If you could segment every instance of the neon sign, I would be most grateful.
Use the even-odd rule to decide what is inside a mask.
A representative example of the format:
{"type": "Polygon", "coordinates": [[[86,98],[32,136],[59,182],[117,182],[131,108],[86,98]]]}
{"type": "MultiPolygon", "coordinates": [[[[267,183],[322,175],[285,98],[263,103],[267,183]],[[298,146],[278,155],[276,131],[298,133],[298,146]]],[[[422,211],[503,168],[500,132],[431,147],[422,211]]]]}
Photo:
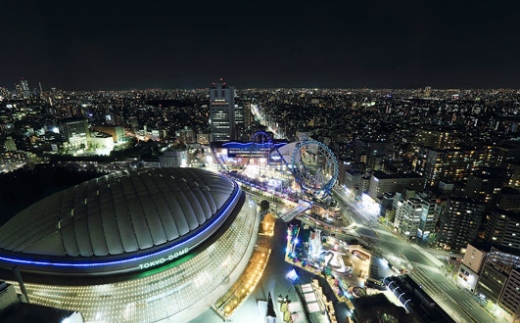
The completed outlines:
{"type": "Polygon", "coordinates": [[[165,263],[173,260],[179,257],[188,253],[189,249],[190,248],[185,248],[176,252],[152,261],[146,262],[139,264],[139,269],[148,269],[165,263]]]}

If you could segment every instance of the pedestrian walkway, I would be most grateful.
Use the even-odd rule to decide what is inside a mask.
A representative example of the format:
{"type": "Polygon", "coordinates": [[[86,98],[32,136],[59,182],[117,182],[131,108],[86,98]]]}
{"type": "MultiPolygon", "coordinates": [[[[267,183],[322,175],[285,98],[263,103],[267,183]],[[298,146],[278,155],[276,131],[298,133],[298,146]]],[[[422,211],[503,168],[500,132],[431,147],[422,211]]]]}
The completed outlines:
{"type": "Polygon", "coordinates": [[[295,218],[295,217],[311,208],[312,204],[309,202],[304,201],[300,200],[297,206],[290,210],[286,213],[279,217],[284,221],[289,222],[295,218]]]}

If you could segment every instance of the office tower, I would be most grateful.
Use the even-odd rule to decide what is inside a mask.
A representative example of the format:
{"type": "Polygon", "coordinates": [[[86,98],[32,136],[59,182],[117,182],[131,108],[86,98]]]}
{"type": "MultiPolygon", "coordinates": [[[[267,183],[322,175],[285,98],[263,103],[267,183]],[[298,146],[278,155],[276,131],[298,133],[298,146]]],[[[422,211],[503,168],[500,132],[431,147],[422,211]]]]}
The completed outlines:
{"type": "Polygon", "coordinates": [[[39,87],[39,95],[41,99],[43,96],[43,90],[41,82],[38,83],[39,87]]]}
{"type": "MultiPolygon", "coordinates": [[[[458,277],[457,279],[458,285],[472,292],[473,292],[477,289],[478,275],[486,258],[486,253],[482,251],[470,244],[468,244],[458,272],[458,277]]],[[[496,299],[498,299],[498,295],[496,295],[496,299]]]]}
{"type": "Polygon", "coordinates": [[[516,249],[520,249],[520,213],[507,211],[498,209],[492,210],[489,215],[490,218],[486,225],[485,236],[485,240],[495,245],[498,245],[516,249]]]}
{"type": "Polygon", "coordinates": [[[225,83],[213,83],[209,91],[210,122],[212,141],[217,142],[223,142],[236,140],[236,126],[235,111],[234,88],[229,86],[225,83]]]}
{"type": "Polygon", "coordinates": [[[520,143],[510,142],[503,142],[496,145],[491,146],[487,147],[487,154],[485,157],[485,164],[486,166],[502,168],[506,168],[509,163],[518,163],[520,160],[520,143]]]}
{"type": "Polygon", "coordinates": [[[476,202],[470,199],[452,197],[447,200],[446,207],[442,210],[439,221],[438,243],[445,248],[458,250],[465,247],[476,238],[479,226],[484,213],[484,206],[482,203],[476,202]]]}
{"type": "Polygon", "coordinates": [[[24,79],[23,78],[20,82],[20,85],[22,93],[24,99],[29,99],[31,95],[31,94],[29,86],[28,81],[24,79]]]}

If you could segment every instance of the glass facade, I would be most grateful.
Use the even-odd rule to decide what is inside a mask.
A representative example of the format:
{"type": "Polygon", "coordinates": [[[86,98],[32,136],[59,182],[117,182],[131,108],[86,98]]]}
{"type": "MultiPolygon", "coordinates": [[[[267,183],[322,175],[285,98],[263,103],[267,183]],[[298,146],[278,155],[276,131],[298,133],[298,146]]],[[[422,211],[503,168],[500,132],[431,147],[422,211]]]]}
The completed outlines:
{"type": "MultiPolygon", "coordinates": [[[[56,286],[40,284],[26,283],[26,287],[30,301],[37,304],[81,312],[86,322],[178,322],[193,318],[200,314],[227,291],[229,287],[235,282],[249,262],[256,240],[259,220],[256,213],[256,204],[248,198],[234,221],[212,244],[202,250],[196,250],[189,254],[175,266],[167,265],[144,273],[134,279],[110,284],[83,286],[56,286]]],[[[10,282],[14,285],[19,286],[17,282],[10,282]]]]}

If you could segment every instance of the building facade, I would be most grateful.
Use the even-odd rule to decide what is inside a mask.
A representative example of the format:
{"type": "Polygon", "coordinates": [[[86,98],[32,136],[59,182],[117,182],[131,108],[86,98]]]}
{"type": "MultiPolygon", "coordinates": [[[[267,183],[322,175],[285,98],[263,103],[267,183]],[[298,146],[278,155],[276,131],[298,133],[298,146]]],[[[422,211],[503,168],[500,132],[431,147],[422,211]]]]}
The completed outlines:
{"type": "Polygon", "coordinates": [[[213,83],[209,91],[210,123],[212,141],[219,142],[224,142],[236,140],[236,122],[235,109],[234,88],[229,86],[225,83],[213,83]]]}
{"type": "Polygon", "coordinates": [[[469,199],[452,197],[447,200],[445,208],[442,211],[439,220],[439,229],[437,241],[442,247],[449,249],[454,249],[459,250],[465,247],[476,238],[481,221],[484,214],[484,205],[469,199]]]}
{"type": "Polygon", "coordinates": [[[409,239],[415,239],[417,236],[422,214],[423,214],[423,204],[421,200],[416,198],[412,198],[406,200],[402,202],[398,202],[398,205],[396,210],[395,217],[394,227],[398,228],[401,235],[409,239]]]}
{"type": "Polygon", "coordinates": [[[495,209],[490,212],[488,222],[486,223],[485,240],[494,245],[517,249],[520,249],[520,213],[507,211],[499,209],[495,209]]]}
{"type": "Polygon", "coordinates": [[[370,181],[369,194],[371,198],[377,201],[379,197],[388,192],[396,192],[400,193],[407,189],[411,189],[417,191],[422,190],[424,186],[424,178],[419,175],[414,173],[410,174],[394,175],[387,174],[377,171],[372,174],[370,181]]]}
{"type": "Polygon", "coordinates": [[[491,199],[499,195],[503,187],[508,181],[507,173],[505,169],[484,167],[474,172],[469,177],[467,181],[465,192],[467,196],[484,203],[489,203],[491,199]]]}

